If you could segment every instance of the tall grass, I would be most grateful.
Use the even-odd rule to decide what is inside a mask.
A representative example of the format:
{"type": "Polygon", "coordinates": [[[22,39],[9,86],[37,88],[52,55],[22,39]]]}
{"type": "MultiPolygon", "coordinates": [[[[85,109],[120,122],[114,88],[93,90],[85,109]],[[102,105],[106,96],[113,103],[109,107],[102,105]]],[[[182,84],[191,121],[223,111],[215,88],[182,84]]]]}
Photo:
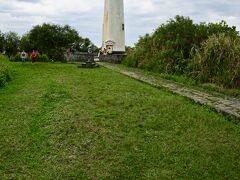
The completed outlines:
{"type": "Polygon", "coordinates": [[[233,38],[224,34],[216,35],[211,36],[208,40],[203,43],[201,48],[195,49],[193,53],[193,63],[191,69],[193,77],[203,82],[207,82],[214,83],[228,87],[240,87],[240,38],[233,38]]]}

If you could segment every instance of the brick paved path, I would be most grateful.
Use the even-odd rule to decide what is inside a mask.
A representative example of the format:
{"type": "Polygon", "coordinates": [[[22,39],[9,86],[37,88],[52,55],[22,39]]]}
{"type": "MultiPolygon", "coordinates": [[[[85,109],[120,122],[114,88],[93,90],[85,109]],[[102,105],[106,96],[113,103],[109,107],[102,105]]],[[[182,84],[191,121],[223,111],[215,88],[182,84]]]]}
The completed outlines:
{"type": "Polygon", "coordinates": [[[183,85],[179,84],[166,80],[156,77],[148,75],[145,75],[139,72],[134,72],[127,70],[121,68],[113,64],[99,62],[100,65],[112,70],[123,74],[140,81],[147,83],[156,87],[163,87],[174,93],[188,98],[202,105],[207,105],[224,114],[227,115],[240,119],[240,99],[238,99],[230,97],[224,96],[226,97],[221,97],[214,95],[209,94],[192,88],[187,87],[183,85]]]}

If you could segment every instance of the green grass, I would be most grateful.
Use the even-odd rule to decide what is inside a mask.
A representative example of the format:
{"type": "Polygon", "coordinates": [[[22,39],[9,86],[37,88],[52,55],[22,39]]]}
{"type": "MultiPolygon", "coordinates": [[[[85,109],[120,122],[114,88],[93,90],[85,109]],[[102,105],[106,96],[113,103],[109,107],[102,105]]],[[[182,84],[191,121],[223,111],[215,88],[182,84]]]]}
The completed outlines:
{"type": "Polygon", "coordinates": [[[7,86],[0,88],[0,179],[165,179],[240,179],[240,124],[235,124],[218,114],[205,107],[199,106],[184,98],[172,94],[162,89],[158,89],[139,82],[120,74],[101,67],[96,69],[79,69],[75,65],[63,64],[27,64],[13,63],[14,71],[13,80],[9,82],[7,86]]]}
{"type": "Polygon", "coordinates": [[[0,87],[5,86],[7,83],[11,78],[11,67],[9,66],[9,62],[7,58],[4,55],[3,57],[0,53],[0,87]]]}

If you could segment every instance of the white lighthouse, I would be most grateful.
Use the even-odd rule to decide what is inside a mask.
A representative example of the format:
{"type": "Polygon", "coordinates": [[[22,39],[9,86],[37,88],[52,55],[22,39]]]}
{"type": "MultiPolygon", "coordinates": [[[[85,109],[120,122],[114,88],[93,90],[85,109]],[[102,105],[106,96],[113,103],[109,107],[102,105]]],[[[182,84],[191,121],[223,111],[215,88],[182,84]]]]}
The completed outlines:
{"type": "Polygon", "coordinates": [[[105,0],[104,15],[103,29],[103,33],[102,52],[105,54],[124,54],[125,52],[125,34],[124,13],[124,5],[123,0],[105,0]]]}

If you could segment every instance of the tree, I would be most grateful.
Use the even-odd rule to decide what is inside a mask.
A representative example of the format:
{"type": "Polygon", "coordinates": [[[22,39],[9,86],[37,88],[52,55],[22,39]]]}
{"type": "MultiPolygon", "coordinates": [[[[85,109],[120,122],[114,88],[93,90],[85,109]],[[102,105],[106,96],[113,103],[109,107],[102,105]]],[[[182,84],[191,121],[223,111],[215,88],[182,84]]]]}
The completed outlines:
{"type": "Polygon", "coordinates": [[[13,32],[9,32],[4,35],[5,39],[5,47],[6,53],[9,57],[13,55],[16,55],[19,50],[19,39],[20,39],[17,34],[18,33],[13,32]]]}
{"type": "Polygon", "coordinates": [[[28,38],[29,38],[27,42],[29,42],[32,44],[32,48],[40,52],[41,53],[47,54],[50,58],[57,60],[62,60],[63,56],[64,53],[66,49],[72,47],[73,45],[75,49],[79,50],[88,51],[85,47],[92,43],[89,39],[80,37],[77,31],[69,26],[69,25],[62,26],[53,24],[49,24],[45,23],[44,24],[35,26],[30,32],[29,31],[28,38]]]}
{"type": "Polygon", "coordinates": [[[82,42],[83,40],[83,38],[81,38],[76,30],[72,28],[69,25],[65,25],[65,26],[61,28],[62,27],[59,27],[60,33],[61,36],[59,40],[60,40],[60,44],[67,48],[68,47],[70,47],[73,42],[78,43],[78,42],[82,42]]]}
{"type": "Polygon", "coordinates": [[[32,50],[33,48],[34,50],[32,42],[30,40],[30,34],[28,33],[24,35],[23,35],[20,40],[20,50],[22,51],[23,50],[27,52],[31,52],[32,50]]]}
{"type": "Polygon", "coordinates": [[[4,50],[4,43],[5,41],[4,34],[1,33],[1,30],[0,33],[0,52],[3,52],[4,50]]]}

